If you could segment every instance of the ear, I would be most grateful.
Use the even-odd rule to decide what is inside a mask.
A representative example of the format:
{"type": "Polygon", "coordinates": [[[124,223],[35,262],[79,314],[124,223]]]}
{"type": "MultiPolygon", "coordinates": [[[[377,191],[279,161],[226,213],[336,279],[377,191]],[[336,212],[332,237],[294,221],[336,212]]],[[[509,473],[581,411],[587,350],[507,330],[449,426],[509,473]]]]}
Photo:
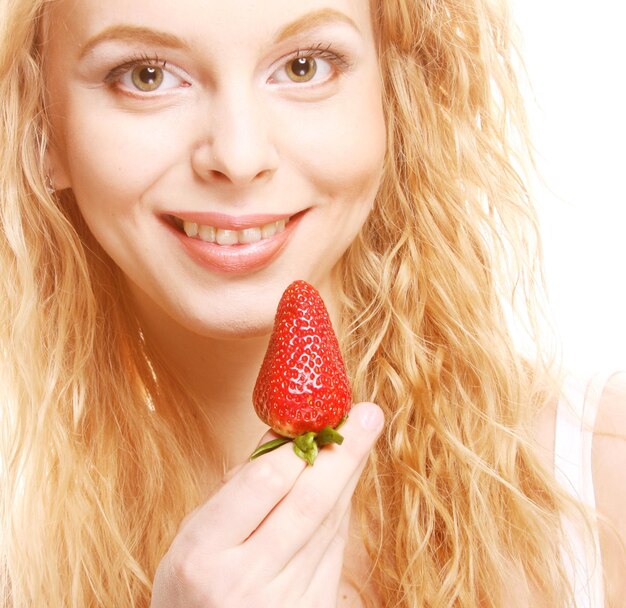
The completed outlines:
{"type": "Polygon", "coordinates": [[[53,145],[49,145],[48,149],[46,150],[44,163],[47,175],[50,181],[51,187],[56,191],[61,191],[72,187],[70,176],[63,156],[53,145]]]}

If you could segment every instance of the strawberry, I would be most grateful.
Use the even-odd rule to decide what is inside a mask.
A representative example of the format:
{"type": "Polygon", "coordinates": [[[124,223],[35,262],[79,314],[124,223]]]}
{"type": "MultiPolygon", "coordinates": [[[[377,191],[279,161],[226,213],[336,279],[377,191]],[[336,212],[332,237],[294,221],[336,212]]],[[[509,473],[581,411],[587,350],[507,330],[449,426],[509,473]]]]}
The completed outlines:
{"type": "Polygon", "coordinates": [[[352,403],[351,389],[335,333],[326,307],[318,291],[305,281],[299,280],[292,283],[284,292],[279,303],[270,342],[253,391],[253,403],[258,416],[282,437],[259,447],[250,458],[254,458],[293,439],[295,452],[310,464],[314,462],[319,447],[328,443],[341,443],[344,439],[336,430],[346,417],[352,403]]]}

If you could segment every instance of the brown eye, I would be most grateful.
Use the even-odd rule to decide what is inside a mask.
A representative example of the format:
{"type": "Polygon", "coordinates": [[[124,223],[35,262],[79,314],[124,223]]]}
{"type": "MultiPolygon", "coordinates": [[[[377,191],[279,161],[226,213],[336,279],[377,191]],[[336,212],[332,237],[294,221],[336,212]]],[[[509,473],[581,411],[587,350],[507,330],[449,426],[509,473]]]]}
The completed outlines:
{"type": "Polygon", "coordinates": [[[306,82],[312,79],[317,70],[317,63],[314,58],[306,57],[299,57],[289,62],[286,66],[286,71],[289,78],[295,82],[306,82]]]}
{"type": "Polygon", "coordinates": [[[146,92],[152,92],[159,88],[159,87],[163,81],[163,69],[157,66],[141,65],[134,68],[131,73],[131,78],[134,85],[140,90],[146,92]]]}

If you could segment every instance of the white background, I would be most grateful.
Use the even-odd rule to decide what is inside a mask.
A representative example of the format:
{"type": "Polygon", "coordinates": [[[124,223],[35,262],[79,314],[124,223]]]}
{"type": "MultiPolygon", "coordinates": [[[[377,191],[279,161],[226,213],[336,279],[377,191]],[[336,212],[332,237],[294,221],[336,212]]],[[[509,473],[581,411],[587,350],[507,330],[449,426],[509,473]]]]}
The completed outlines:
{"type": "Polygon", "coordinates": [[[626,57],[625,10],[621,0],[512,0],[515,18],[521,32],[523,56],[532,88],[527,86],[527,101],[538,164],[544,183],[533,184],[543,229],[547,275],[553,320],[559,331],[565,363],[574,369],[591,372],[606,368],[626,369],[626,57]]]}

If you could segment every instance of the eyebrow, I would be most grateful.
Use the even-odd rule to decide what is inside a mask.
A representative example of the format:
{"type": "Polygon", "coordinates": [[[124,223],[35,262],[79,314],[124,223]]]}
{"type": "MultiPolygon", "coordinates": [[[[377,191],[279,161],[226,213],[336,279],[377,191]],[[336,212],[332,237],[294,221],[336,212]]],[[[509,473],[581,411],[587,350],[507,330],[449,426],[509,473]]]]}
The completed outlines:
{"type": "Polygon", "coordinates": [[[90,39],[83,47],[79,56],[81,59],[93,50],[93,48],[105,41],[114,40],[121,41],[136,42],[175,49],[187,49],[188,45],[184,40],[172,34],[155,30],[141,26],[127,25],[113,25],[100,32],[90,39]]]}
{"type": "MultiPolygon", "coordinates": [[[[103,42],[111,40],[134,42],[175,49],[188,49],[189,45],[184,40],[173,34],[141,26],[121,24],[108,27],[91,38],[87,42],[82,48],[79,55],[81,59],[91,52],[95,47],[103,42]]],[[[274,36],[272,43],[276,44],[303,32],[333,21],[346,23],[356,30],[360,32],[354,21],[346,14],[331,8],[324,8],[306,14],[283,27],[274,36]]]]}
{"type": "Polygon", "coordinates": [[[274,38],[274,43],[279,43],[298,34],[329,22],[333,21],[347,23],[359,33],[361,32],[353,20],[346,14],[337,10],[329,8],[324,8],[306,14],[280,29],[274,38]]]}

